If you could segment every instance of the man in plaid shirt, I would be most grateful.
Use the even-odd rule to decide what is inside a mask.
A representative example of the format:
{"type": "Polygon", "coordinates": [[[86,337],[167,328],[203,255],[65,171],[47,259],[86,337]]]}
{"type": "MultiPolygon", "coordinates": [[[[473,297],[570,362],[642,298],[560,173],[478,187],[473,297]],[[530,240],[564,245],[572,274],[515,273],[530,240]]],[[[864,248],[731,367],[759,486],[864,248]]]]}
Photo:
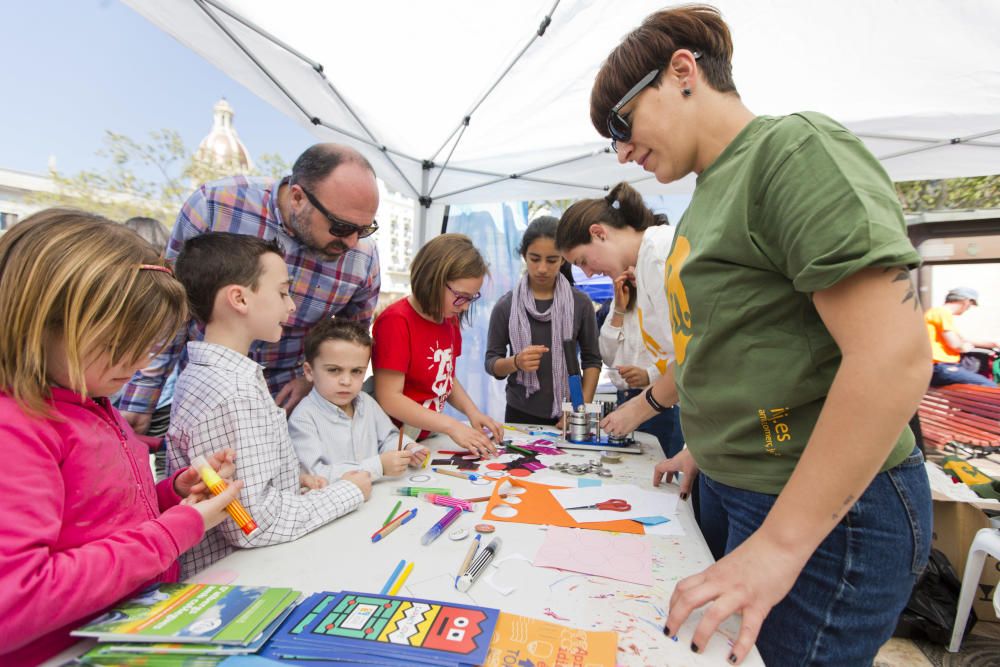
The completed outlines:
{"type": "MultiPolygon", "coordinates": [[[[321,319],[336,316],[370,325],[380,288],[379,260],[375,242],[367,237],[377,229],[374,217],[380,201],[373,167],[358,151],[336,144],[316,144],[305,151],[294,163],[291,175],[280,180],[237,176],[205,184],[190,196],[177,218],[166,253],[167,260],[176,258],[186,240],[209,231],[224,231],[280,241],[292,281],[290,291],[297,308],[278,343],[256,342],[248,357],[264,367],[264,375],[272,397],[289,412],[312,388],[303,375],[303,339],[309,328],[321,319]]],[[[164,384],[176,364],[186,365],[185,343],[203,338],[204,330],[192,319],[167,347],[125,387],[118,407],[137,432],[145,433],[164,384]]]]}

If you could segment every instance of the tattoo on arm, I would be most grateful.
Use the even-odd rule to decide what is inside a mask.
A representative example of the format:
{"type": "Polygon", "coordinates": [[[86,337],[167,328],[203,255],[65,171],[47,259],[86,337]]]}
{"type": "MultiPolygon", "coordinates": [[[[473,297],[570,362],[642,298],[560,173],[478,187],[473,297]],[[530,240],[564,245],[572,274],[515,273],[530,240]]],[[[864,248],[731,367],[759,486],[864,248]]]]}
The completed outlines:
{"type": "Polygon", "coordinates": [[[914,310],[919,310],[919,301],[916,297],[916,292],[911,280],[909,271],[905,268],[901,267],[887,267],[884,272],[892,271],[896,271],[892,278],[892,283],[906,281],[906,291],[901,302],[905,304],[908,301],[912,300],[914,310]]]}
{"type": "Polygon", "coordinates": [[[855,499],[853,495],[849,495],[842,503],[841,511],[833,513],[831,517],[833,521],[839,521],[840,517],[846,512],[850,505],[855,499]]]}

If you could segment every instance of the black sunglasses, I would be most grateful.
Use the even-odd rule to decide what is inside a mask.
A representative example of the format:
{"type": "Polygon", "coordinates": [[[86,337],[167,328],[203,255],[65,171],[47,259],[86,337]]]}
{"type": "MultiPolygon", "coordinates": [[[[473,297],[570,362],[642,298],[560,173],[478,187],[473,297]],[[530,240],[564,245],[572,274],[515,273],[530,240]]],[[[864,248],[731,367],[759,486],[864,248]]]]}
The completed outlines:
{"type": "Polygon", "coordinates": [[[342,238],[357,234],[359,239],[369,237],[378,230],[378,226],[377,221],[373,220],[371,224],[365,226],[361,226],[339,219],[331,213],[320,203],[316,197],[300,184],[297,184],[313,207],[314,207],[330,222],[329,233],[335,237],[342,238]]]}
{"type": "MultiPolygon", "coordinates": [[[[607,127],[612,140],[612,148],[617,153],[617,142],[630,142],[632,130],[629,121],[618,112],[647,87],[657,80],[663,68],[659,68],[650,71],[622,97],[620,101],[612,107],[608,114],[607,121],[607,127]]],[[[692,54],[697,61],[701,56],[700,51],[693,51],[692,54]]]]}

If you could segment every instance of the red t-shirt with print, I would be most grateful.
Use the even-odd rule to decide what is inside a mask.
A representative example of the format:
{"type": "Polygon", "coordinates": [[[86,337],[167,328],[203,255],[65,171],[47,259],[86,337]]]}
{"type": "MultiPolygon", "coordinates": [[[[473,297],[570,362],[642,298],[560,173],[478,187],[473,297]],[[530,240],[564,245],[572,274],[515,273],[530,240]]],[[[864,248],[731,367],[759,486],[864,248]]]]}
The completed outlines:
{"type": "MultiPolygon", "coordinates": [[[[405,297],[385,309],[376,319],[373,326],[373,370],[384,369],[402,372],[405,376],[403,394],[426,408],[441,413],[454,385],[455,364],[461,353],[462,338],[458,321],[454,318],[437,324],[419,315],[405,297]]],[[[422,431],[417,439],[426,438],[429,432],[422,431]]]]}

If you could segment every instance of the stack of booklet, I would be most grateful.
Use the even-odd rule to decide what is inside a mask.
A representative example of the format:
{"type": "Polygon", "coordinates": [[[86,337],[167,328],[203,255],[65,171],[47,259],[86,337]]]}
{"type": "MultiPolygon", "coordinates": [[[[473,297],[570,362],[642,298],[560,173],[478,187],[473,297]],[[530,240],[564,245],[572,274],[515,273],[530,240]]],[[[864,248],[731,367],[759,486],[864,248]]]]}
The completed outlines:
{"type": "Polygon", "coordinates": [[[394,596],[345,591],[340,593],[322,592],[306,597],[259,654],[265,657],[284,662],[334,662],[338,665],[381,665],[390,666],[433,665],[444,667],[484,664],[499,614],[498,610],[466,605],[394,596]]]}
{"type": "Polygon", "coordinates": [[[615,667],[617,654],[617,633],[580,630],[483,607],[446,602],[353,592],[321,592],[307,597],[288,618],[258,655],[283,663],[314,666],[326,664],[339,667],[375,665],[397,667],[430,665],[444,667],[536,665],[550,667],[615,667]]]}
{"type": "Polygon", "coordinates": [[[141,665],[169,667],[174,665],[209,666],[219,664],[228,656],[257,653],[293,610],[300,593],[289,588],[278,588],[198,584],[158,584],[127,600],[72,633],[76,636],[96,638],[100,644],[78,659],[78,663],[96,665],[141,665]]]}

